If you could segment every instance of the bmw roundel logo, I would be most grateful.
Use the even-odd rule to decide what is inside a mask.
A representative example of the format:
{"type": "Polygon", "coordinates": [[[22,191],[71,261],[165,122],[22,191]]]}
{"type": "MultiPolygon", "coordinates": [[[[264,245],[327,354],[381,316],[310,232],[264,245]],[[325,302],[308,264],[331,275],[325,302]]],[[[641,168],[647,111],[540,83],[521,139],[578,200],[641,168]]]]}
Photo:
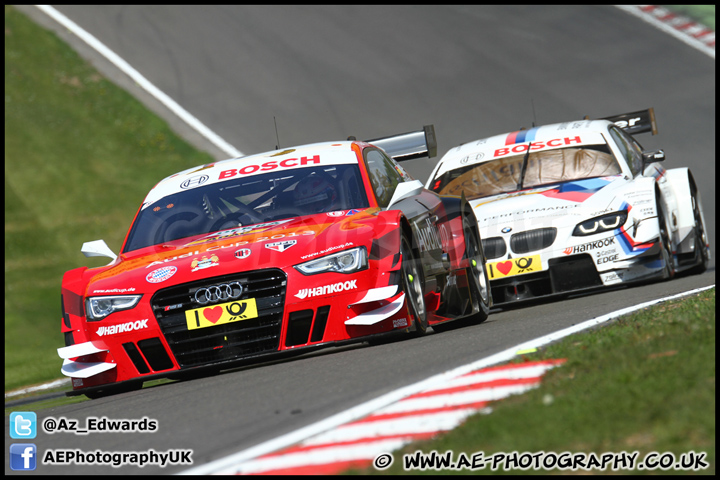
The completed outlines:
{"type": "Polygon", "coordinates": [[[503,233],[508,233],[512,231],[512,228],[510,227],[505,227],[500,231],[503,233]]]}

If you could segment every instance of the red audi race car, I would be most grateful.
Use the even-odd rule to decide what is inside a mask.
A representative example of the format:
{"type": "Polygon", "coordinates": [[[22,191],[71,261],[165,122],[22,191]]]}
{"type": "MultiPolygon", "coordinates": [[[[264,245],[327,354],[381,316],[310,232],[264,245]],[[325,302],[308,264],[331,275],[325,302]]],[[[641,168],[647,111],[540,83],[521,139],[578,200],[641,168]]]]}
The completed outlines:
{"type": "Polygon", "coordinates": [[[101,239],[82,245],[85,256],[106,256],[112,259],[108,266],[93,268],[82,267],[66,272],[62,281],[62,327],[66,346],[57,350],[63,361],[62,373],[72,379],[72,395],[84,394],[91,398],[142,387],[145,380],[226,367],[278,355],[365,340],[398,331],[421,335],[431,326],[440,331],[450,321],[465,318],[478,323],[487,318],[491,303],[476,219],[463,196],[438,196],[411,177],[397,161],[436,154],[433,126],[421,130],[366,142],[353,140],[312,144],[222,161],[189,169],[162,180],[149,192],[136,215],[117,257],[101,239]]]}

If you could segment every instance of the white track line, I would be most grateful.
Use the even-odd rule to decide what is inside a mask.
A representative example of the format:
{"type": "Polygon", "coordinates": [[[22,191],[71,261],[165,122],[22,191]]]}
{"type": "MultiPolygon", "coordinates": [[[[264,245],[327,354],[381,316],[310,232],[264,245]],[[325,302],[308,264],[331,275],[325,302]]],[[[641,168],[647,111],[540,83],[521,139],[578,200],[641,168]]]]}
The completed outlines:
{"type": "Polygon", "coordinates": [[[298,443],[311,437],[374,413],[411,395],[434,388],[455,378],[486,367],[508,361],[517,355],[518,351],[540,347],[583,330],[591,328],[626,314],[660,303],[677,299],[716,287],[713,285],[650,301],[613,312],[556,332],[515,346],[491,356],[479,360],[394,391],[302,428],[215,461],[180,472],[181,475],[206,475],[236,467],[244,462],[298,443]]]}
{"type": "Polygon", "coordinates": [[[67,384],[69,385],[71,381],[70,378],[62,378],[44,384],[23,388],[9,392],[5,393],[5,399],[25,394],[54,388],[63,386],[67,384]]]}
{"type": "Polygon", "coordinates": [[[156,87],[141,74],[96,38],[54,8],[48,5],[35,5],[42,11],[67,28],[93,48],[130,77],[142,88],[168,108],[181,119],[216,146],[231,157],[241,157],[245,155],[228,143],[206,126],[167,95],[156,87]]]}

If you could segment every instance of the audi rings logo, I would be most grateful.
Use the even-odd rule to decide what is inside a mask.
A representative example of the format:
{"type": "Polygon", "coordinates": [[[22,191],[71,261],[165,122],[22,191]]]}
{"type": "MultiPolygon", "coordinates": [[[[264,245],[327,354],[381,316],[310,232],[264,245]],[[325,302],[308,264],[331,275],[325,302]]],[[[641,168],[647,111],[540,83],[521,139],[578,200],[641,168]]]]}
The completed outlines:
{"type": "Polygon", "coordinates": [[[199,304],[204,305],[221,301],[226,301],[232,299],[237,299],[243,294],[243,287],[238,281],[230,283],[201,288],[196,291],[194,295],[195,302],[199,304]]]}

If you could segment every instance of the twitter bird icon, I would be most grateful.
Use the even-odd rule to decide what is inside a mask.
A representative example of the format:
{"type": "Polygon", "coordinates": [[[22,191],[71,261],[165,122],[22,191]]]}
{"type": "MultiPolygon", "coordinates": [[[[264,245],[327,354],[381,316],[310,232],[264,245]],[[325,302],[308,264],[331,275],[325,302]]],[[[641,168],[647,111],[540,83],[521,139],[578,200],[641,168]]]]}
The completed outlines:
{"type": "Polygon", "coordinates": [[[10,414],[10,437],[16,439],[32,439],[36,437],[37,431],[37,418],[35,412],[14,412],[10,414]]]}

